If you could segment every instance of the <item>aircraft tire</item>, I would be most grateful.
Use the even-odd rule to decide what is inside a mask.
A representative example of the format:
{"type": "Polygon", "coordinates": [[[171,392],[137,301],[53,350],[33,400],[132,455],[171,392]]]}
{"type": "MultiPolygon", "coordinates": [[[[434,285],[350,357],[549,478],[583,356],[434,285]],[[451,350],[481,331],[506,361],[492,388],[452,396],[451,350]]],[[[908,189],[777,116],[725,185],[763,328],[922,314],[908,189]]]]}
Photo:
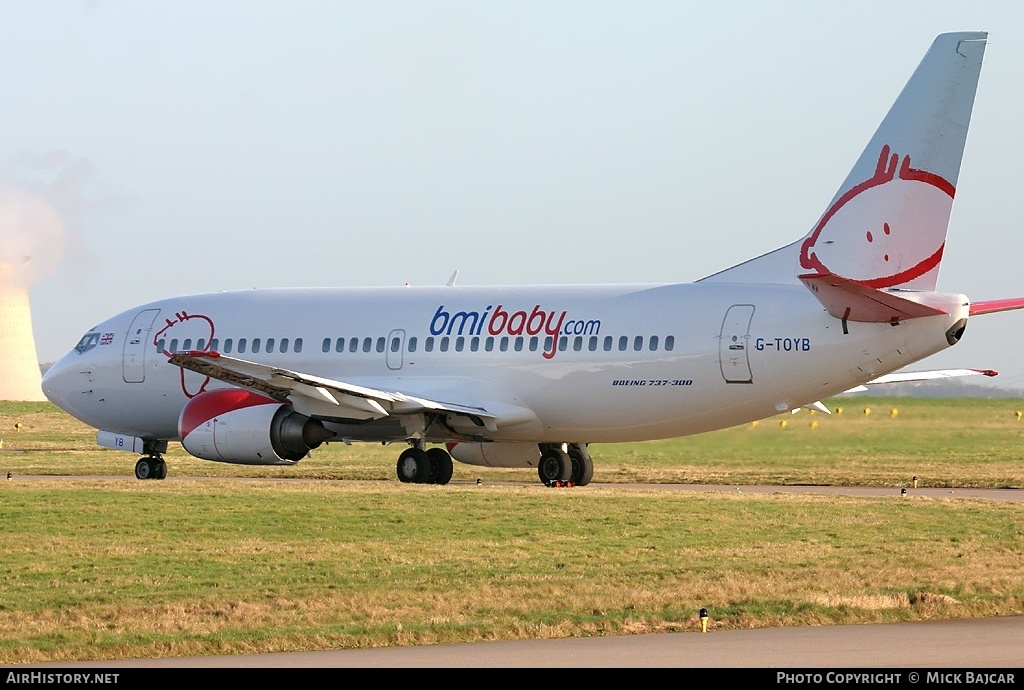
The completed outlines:
{"type": "Polygon", "coordinates": [[[399,480],[405,483],[429,483],[431,473],[431,462],[425,451],[412,447],[403,451],[399,457],[396,469],[399,480]]]}
{"type": "Polygon", "coordinates": [[[136,464],[135,469],[135,475],[137,479],[144,480],[154,478],[154,471],[155,471],[153,458],[147,456],[139,459],[136,464]]]}
{"type": "Polygon", "coordinates": [[[154,477],[153,478],[161,480],[165,479],[167,475],[167,470],[165,461],[161,458],[157,458],[155,461],[154,477]]]}
{"type": "Polygon", "coordinates": [[[568,454],[558,448],[549,448],[543,451],[538,466],[538,474],[541,482],[547,485],[557,481],[569,481],[572,471],[572,464],[568,454]]]}
{"type": "Polygon", "coordinates": [[[452,477],[453,471],[453,463],[451,455],[443,448],[435,447],[427,450],[426,454],[430,461],[430,483],[445,485],[449,483],[452,477]]]}
{"type": "Polygon", "coordinates": [[[593,463],[589,454],[583,451],[574,448],[569,450],[568,454],[570,459],[572,468],[569,480],[576,486],[584,486],[590,483],[593,477],[593,463]]]}

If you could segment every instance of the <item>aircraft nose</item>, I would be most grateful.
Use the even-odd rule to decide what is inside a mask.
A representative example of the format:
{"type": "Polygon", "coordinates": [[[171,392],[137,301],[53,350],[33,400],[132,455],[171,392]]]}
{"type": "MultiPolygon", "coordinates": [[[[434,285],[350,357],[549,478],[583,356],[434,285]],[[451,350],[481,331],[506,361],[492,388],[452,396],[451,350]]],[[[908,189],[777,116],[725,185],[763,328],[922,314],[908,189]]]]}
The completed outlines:
{"type": "Polygon", "coordinates": [[[66,355],[51,366],[42,377],[41,386],[46,398],[62,409],[70,412],[69,400],[76,383],[75,368],[68,355],[66,355]]]}

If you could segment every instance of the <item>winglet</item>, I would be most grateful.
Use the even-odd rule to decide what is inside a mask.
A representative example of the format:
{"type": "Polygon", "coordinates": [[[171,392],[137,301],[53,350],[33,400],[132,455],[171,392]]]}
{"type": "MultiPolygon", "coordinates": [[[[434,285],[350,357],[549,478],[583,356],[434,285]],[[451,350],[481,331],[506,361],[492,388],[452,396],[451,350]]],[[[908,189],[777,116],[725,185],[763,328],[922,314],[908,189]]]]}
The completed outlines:
{"type": "Polygon", "coordinates": [[[913,318],[940,315],[949,313],[941,309],[916,302],[886,291],[875,289],[857,281],[826,273],[800,275],[799,278],[832,316],[847,321],[881,323],[892,323],[913,318]]]}

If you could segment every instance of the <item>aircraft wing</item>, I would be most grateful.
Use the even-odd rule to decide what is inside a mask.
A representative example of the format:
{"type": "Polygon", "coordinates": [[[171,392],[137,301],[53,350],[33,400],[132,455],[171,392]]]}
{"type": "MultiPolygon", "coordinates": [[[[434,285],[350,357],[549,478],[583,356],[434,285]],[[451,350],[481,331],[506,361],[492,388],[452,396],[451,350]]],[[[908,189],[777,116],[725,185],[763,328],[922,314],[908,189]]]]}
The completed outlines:
{"type": "MultiPolygon", "coordinates": [[[[869,386],[879,384],[885,384],[909,382],[978,375],[990,377],[998,376],[998,372],[993,370],[973,369],[947,369],[916,372],[895,372],[878,377],[862,385],[848,389],[843,393],[862,392],[867,391],[869,386]]],[[[821,401],[816,401],[808,405],[802,406],[830,414],[832,413],[821,401]]],[[[803,407],[797,407],[790,411],[795,414],[803,407]]]]}
{"type": "Polygon", "coordinates": [[[389,416],[434,412],[458,416],[469,420],[473,425],[495,431],[499,425],[508,426],[536,422],[536,417],[531,410],[518,406],[494,402],[485,407],[439,401],[394,391],[385,391],[231,357],[214,351],[190,351],[172,354],[168,361],[176,366],[240,387],[253,390],[283,402],[288,401],[301,413],[329,419],[378,419],[389,416]]]}
{"type": "Polygon", "coordinates": [[[997,371],[984,369],[947,369],[945,370],[938,370],[915,372],[896,372],[884,375],[870,381],[865,384],[849,389],[844,392],[860,392],[868,390],[867,385],[898,383],[978,375],[993,377],[998,375],[997,371]]]}

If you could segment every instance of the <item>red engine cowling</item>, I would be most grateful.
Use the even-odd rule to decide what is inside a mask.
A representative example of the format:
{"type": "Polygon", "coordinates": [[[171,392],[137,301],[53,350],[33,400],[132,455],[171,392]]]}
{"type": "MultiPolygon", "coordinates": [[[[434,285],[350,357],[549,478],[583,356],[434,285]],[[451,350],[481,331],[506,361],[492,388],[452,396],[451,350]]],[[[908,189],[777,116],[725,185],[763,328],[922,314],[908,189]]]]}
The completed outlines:
{"type": "Polygon", "coordinates": [[[540,452],[537,443],[502,442],[476,443],[459,442],[448,444],[448,450],[453,458],[466,464],[482,466],[512,468],[537,467],[540,459],[540,452]]]}
{"type": "Polygon", "coordinates": [[[333,435],[321,422],[295,412],[290,405],[245,389],[219,389],[202,393],[189,400],[179,416],[178,431],[183,447],[193,456],[213,461],[254,465],[292,465],[333,435]]]}

